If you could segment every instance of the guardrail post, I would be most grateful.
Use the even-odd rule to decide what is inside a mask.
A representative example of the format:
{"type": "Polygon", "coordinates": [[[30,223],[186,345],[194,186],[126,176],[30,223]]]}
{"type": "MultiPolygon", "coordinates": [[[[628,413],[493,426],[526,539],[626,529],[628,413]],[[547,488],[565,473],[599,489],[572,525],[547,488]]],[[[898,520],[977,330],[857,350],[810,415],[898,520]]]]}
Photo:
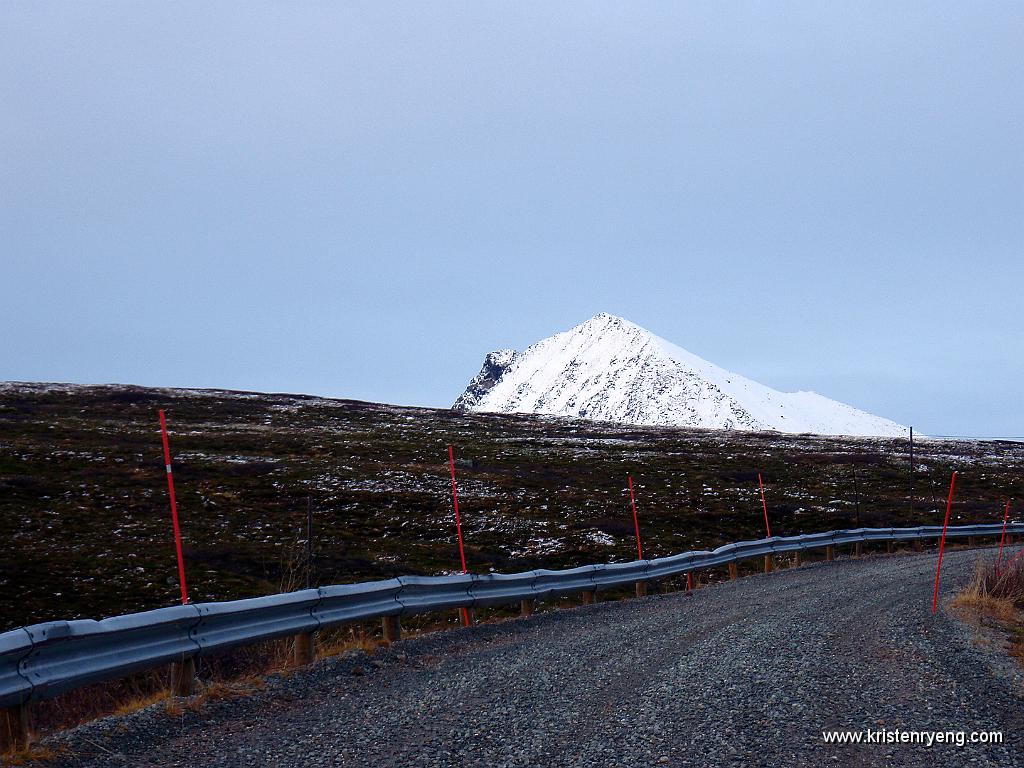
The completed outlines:
{"type": "Polygon", "coordinates": [[[894,543],[892,540],[888,540],[887,543],[887,554],[892,554],[894,550],[894,543]]]}
{"type": "Polygon", "coordinates": [[[27,704],[23,704],[0,710],[0,754],[26,749],[29,743],[29,708],[27,704]]]}
{"type": "Polygon", "coordinates": [[[636,581],[635,584],[635,591],[636,597],[643,597],[647,596],[648,592],[648,587],[647,582],[643,581],[636,581]]]}
{"type": "Polygon", "coordinates": [[[171,681],[172,695],[180,697],[187,697],[192,695],[195,679],[196,668],[194,657],[187,657],[172,665],[171,681]]]}
{"type": "Polygon", "coordinates": [[[691,572],[687,572],[686,577],[686,587],[687,591],[693,591],[694,587],[694,583],[693,576],[691,572]]]}
{"type": "Polygon", "coordinates": [[[923,542],[919,539],[913,539],[913,547],[915,551],[923,551],[923,542]]]}
{"type": "Polygon", "coordinates": [[[771,573],[774,569],[774,564],[772,555],[764,555],[764,573],[771,573]]]}
{"type": "Polygon", "coordinates": [[[826,561],[834,561],[834,545],[826,545],[826,561]]]}
{"type": "Polygon", "coordinates": [[[729,579],[734,580],[738,578],[738,570],[737,565],[734,561],[728,564],[729,579]]]}
{"type": "Polygon", "coordinates": [[[972,536],[968,536],[968,546],[972,548],[973,548],[977,546],[976,537],[972,536]]]}
{"type": "Polygon", "coordinates": [[[312,663],[315,657],[314,634],[311,632],[296,635],[294,639],[294,652],[293,661],[296,666],[304,666],[312,663]]]}
{"type": "Polygon", "coordinates": [[[531,599],[525,599],[520,601],[520,613],[521,617],[530,617],[534,611],[535,601],[531,599]]]}
{"type": "Polygon", "coordinates": [[[401,625],[399,616],[386,616],[382,617],[383,635],[384,641],[388,643],[393,643],[401,640],[401,625]]]}
{"type": "Polygon", "coordinates": [[[793,557],[791,563],[791,567],[795,568],[799,568],[801,564],[801,554],[799,550],[798,550],[793,553],[793,557]]]}
{"type": "Polygon", "coordinates": [[[592,604],[596,602],[596,591],[592,590],[582,591],[582,599],[584,605],[588,605],[592,604]]]}
{"type": "Polygon", "coordinates": [[[861,557],[863,553],[863,542],[856,542],[854,546],[854,557],[861,557]]]}

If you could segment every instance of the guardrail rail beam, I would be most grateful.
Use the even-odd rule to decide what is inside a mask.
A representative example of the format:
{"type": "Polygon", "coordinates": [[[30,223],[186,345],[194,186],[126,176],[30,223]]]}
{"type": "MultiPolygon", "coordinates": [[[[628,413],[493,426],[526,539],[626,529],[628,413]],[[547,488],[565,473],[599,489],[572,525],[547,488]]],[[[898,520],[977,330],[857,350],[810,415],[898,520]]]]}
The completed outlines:
{"type": "MultiPolygon", "coordinates": [[[[281,639],[292,639],[295,664],[308,664],[315,656],[315,631],[381,619],[385,642],[393,643],[401,639],[400,615],[519,604],[522,615],[530,616],[537,601],[580,595],[585,606],[596,602],[599,591],[633,587],[640,596],[658,587],[663,590],[676,579],[689,575],[689,588],[695,586],[693,575],[726,565],[731,579],[738,578],[738,561],[763,559],[766,572],[773,570],[775,554],[796,566],[807,550],[825,548],[826,560],[834,560],[836,546],[862,551],[864,542],[886,542],[889,550],[898,542],[909,542],[920,550],[922,541],[938,539],[943,529],[940,525],[905,528],[862,528],[730,543],[711,551],[699,550],[654,559],[507,574],[459,574],[433,577],[409,576],[372,582],[328,586],[242,600],[174,606],[99,620],[54,621],[0,632],[0,743],[8,749],[22,747],[29,738],[29,705],[85,686],[172,665],[171,693],[184,697],[193,694],[197,659],[240,646],[281,639]]],[[[974,544],[981,538],[1001,537],[1002,524],[950,526],[947,536],[974,544]]],[[[1006,525],[1006,542],[1019,541],[1024,532],[1024,522],[1006,525]]]]}

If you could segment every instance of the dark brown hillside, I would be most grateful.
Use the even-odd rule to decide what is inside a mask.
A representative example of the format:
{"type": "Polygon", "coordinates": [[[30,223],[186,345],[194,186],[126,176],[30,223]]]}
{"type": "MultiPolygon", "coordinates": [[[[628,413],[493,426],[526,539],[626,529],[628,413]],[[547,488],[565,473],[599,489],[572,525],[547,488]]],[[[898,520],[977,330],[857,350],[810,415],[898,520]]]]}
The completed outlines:
{"type": "Polygon", "coordinates": [[[452,442],[459,458],[460,497],[470,569],[505,571],[627,559],[635,555],[625,476],[634,474],[646,555],[656,556],[763,535],[756,472],[764,474],[774,533],[785,535],[855,525],[857,512],[853,476],[856,471],[861,523],[866,526],[938,523],[951,469],[959,469],[956,522],[995,522],[1001,515],[1000,499],[1015,494],[1024,463],[1024,446],[1018,444],[924,441],[917,443],[916,503],[911,516],[906,441],[669,430],[430,410],[289,395],[108,387],[3,385],[0,399],[0,630],[49,619],[108,615],[173,604],[178,591],[157,414],[159,407],[168,412],[191,595],[196,600],[228,599],[279,591],[287,563],[302,549],[308,499],[314,511],[315,581],[330,583],[451,570],[457,566],[445,448],[452,442]]]}

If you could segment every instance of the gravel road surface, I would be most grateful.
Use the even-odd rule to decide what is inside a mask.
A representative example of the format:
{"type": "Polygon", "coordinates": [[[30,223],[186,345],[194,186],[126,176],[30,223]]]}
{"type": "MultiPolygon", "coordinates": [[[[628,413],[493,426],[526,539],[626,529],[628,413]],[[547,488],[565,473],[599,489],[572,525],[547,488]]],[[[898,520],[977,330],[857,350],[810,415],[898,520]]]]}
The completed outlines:
{"type": "MultiPolygon", "coordinates": [[[[966,766],[1024,766],[1022,677],[996,641],[941,611],[934,619],[929,607],[936,556],[932,554],[846,559],[751,577],[704,589],[539,614],[535,617],[420,637],[369,657],[354,655],[323,661],[305,671],[270,680],[266,690],[250,698],[213,703],[200,715],[168,716],[159,706],[122,718],[108,718],[70,732],[63,738],[72,750],[62,764],[70,766],[539,766],[819,766],[823,765],[966,766]],[[821,731],[827,730],[1002,731],[1002,745],[826,744],[821,731]]],[[[947,553],[943,566],[945,595],[968,577],[977,553],[962,550],[947,553]]]]}

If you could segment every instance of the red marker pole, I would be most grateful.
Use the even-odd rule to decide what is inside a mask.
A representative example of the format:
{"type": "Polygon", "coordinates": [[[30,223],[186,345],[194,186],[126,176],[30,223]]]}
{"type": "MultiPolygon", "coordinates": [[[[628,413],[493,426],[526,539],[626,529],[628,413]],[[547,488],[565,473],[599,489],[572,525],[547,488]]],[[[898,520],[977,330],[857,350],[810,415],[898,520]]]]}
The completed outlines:
{"type": "Polygon", "coordinates": [[[172,463],[169,445],[165,414],[164,410],[159,410],[159,417],[162,433],[162,438],[172,517],[177,556],[179,579],[182,604],[188,604],[187,588],[178,515],[176,504],[172,470],[172,463]]]}
{"type": "MultiPolygon", "coordinates": [[[[460,556],[463,574],[468,573],[464,551],[464,547],[461,526],[461,521],[458,502],[455,470],[453,450],[453,446],[448,446],[450,468],[453,498],[453,502],[460,556]]],[[[471,623],[469,613],[467,608],[463,607],[461,610],[462,621],[464,626],[470,626],[471,623]]]]}
{"type": "Polygon", "coordinates": [[[1024,548],[1018,551],[1018,552],[1007,564],[1007,569],[1009,569],[1013,564],[1015,562],[1024,554],[1024,548]]]}
{"type": "Polygon", "coordinates": [[[767,510],[765,496],[764,487],[761,474],[758,472],[758,477],[763,509],[767,535],[768,539],[772,537],[767,510]]]}
{"type": "Polygon", "coordinates": [[[949,521],[956,476],[956,470],[952,475],[950,489],[947,503],[947,507],[941,539],[935,580],[933,594],[933,615],[937,610],[940,572],[944,548],[944,544],[949,521]]]}
{"type": "Polygon", "coordinates": [[[1008,499],[1005,506],[1004,518],[996,566],[996,571],[998,575],[1000,569],[1008,519],[1010,504],[1008,499]]]}
{"type": "Polygon", "coordinates": [[[630,493],[631,503],[634,520],[636,538],[638,555],[638,561],[643,559],[641,539],[634,493],[632,478],[628,474],[628,484],[630,493]]]}

